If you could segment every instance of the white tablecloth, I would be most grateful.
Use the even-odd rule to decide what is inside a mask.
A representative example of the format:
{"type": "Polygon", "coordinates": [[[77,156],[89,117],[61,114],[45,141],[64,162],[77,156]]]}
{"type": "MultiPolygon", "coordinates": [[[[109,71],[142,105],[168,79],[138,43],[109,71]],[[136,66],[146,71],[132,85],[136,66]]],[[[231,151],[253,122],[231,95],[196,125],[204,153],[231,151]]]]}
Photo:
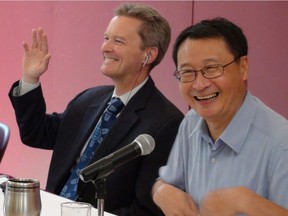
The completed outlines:
{"type": "MultiPolygon", "coordinates": [[[[65,198],[49,193],[45,191],[41,190],[40,195],[41,195],[41,199],[42,207],[41,216],[61,216],[61,212],[60,205],[62,202],[72,201],[65,198]]],[[[4,194],[1,189],[0,192],[0,216],[3,216],[3,206],[4,198],[4,194]]],[[[98,216],[98,211],[96,208],[92,208],[92,211],[91,216],[98,216]]],[[[105,211],[104,216],[112,216],[114,215],[106,212],[105,211]]]]}

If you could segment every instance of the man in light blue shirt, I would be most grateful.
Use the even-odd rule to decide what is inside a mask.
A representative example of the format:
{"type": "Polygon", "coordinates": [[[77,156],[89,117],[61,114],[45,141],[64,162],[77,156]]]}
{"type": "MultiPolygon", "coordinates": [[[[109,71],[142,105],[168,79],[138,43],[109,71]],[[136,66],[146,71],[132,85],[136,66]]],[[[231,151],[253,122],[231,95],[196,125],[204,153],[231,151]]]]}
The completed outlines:
{"type": "Polygon", "coordinates": [[[242,215],[261,216],[270,215],[277,216],[288,215],[288,121],[268,107],[250,93],[247,88],[248,74],[248,51],[247,40],[239,27],[224,18],[216,18],[211,20],[205,20],[184,30],[178,37],[174,47],[173,56],[177,69],[174,76],[180,80],[180,92],[192,108],[187,114],[181,124],[172,150],[167,165],[161,168],[159,180],[155,184],[152,192],[154,201],[166,215],[198,215],[209,216],[214,215],[221,216],[242,215]]]}

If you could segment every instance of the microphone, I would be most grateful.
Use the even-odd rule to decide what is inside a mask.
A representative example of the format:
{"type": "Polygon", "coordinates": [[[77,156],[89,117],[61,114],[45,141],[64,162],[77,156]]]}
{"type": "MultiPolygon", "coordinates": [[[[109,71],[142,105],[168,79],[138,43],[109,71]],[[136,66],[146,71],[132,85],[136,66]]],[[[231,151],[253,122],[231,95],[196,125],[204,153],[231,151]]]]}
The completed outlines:
{"type": "Polygon", "coordinates": [[[97,180],[105,178],[114,172],[115,168],[116,168],[137,157],[143,155],[149,154],[154,150],[155,144],[153,137],[147,134],[142,134],[137,137],[133,142],[118,150],[113,153],[109,154],[108,156],[104,157],[82,169],[79,175],[80,179],[84,182],[87,182],[92,180],[97,181],[97,180]]]}

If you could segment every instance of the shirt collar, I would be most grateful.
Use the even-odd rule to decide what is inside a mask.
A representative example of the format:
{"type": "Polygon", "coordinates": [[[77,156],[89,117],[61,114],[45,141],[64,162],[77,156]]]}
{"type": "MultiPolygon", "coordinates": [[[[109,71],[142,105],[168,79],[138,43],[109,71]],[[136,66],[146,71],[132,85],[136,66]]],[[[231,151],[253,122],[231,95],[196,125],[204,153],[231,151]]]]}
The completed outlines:
{"type": "Polygon", "coordinates": [[[120,96],[116,95],[115,88],[114,89],[112,96],[113,97],[117,97],[121,99],[121,101],[125,104],[123,105],[127,105],[127,104],[132,97],[136,94],[147,81],[149,77],[147,77],[144,81],[130,91],[120,96]]]}
{"type": "Polygon", "coordinates": [[[225,144],[238,154],[240,153],[240,151],[244,144],[250,128],[252,124],[253,118],[256,112],[256,107],[253,102],[253,97],[249,91],[248,91],[245,98],[243,103],[240,108],[226,128],[220,136],[218,140],[214,144],[211,137],[205,120],[202,118],[198,122],[194,129],[192,133],[195,133],[196,131],[200,131],[202,139],[206,140],[206,142],[214,145],[213,148],[218,148],[221,144],[225,144]]]}
{"type": "Polygon", "coordinates": [[[220,139],[237,153],[239,154],[241,149],[242,148],[244,144],[250,128],[252,124],[253,118],[256,112],[256,107],[253,102],[253,97],[249,91],[248,91],[246,95],[245,99],[243,103],[238,111],[231,121],[221,135],[219,139],[220,139]]]}

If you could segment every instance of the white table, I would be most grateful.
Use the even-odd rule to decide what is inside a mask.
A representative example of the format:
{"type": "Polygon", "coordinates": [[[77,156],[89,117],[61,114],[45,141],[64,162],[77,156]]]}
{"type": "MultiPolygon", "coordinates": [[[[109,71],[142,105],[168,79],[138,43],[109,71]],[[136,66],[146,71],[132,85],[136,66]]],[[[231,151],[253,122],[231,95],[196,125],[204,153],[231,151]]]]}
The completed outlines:
{"type": "MultiPolygon", "coordinates": [[[[60,205],[62,202],[72,201],[71,200],[55,195],[45,191],[41,190],[40,192],[41,198],[42,207],[41,216],[61,216],[61,212],[60,205]]],[[[0,216],[3,216],[3,206],[4,198],[4,194],[1,189],[0,192],[0,216]]],[[[92,208],[92,211],[91,216],[98,216],[98,211],[96,208],[92,208]]],[[[104,216],[112,216],[114,215],[106,212],[105,211],[104,216]]]]}

